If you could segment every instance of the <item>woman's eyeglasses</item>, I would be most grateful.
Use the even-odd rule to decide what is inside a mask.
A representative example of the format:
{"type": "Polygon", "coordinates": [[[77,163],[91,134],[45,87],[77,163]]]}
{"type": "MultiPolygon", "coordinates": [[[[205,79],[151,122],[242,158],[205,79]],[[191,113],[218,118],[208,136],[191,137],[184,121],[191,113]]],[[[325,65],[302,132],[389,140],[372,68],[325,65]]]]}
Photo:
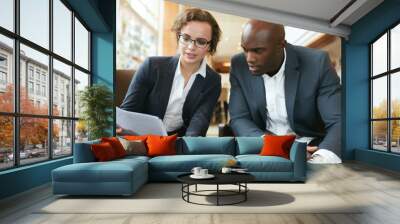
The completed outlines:
{"type": "Polygon", "coordinates": [[[187,46],[191,43],[192,43],[197,47],[202,48],[206,48],[211,41],[206,40],[208,39],[202,38],[198,38],[194,40],[190,38],[192,37],[191,36],[183,33],[179,33],[181,34],[178,34],[178,39],[181,44],[185,46],[187,46]]]}

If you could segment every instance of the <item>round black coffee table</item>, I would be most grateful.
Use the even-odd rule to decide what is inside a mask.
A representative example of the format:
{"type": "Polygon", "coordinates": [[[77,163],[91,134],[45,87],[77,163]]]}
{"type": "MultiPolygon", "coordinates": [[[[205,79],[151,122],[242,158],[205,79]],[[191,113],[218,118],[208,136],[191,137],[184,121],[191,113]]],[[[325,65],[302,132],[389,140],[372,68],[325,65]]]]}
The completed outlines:
{"type": "Polygon", "coordinates": [[[213,174],[215,177],[211,179],[194,179],[190,177],[191,173],[186,174],[178,175],[177,180],[182,183],[182,199],[187,202],[190,203],[202,205],[217,205],[217,206],[238,204],[247,200],[247,193],[249,190],[246,184],[255,180],[255,178],[253,175],[246,173],[231,173],[225,174],[219,173],[213,174]],[[190,196],[216,197],[216,204],[209,204],[197,203],[190,200],[190,196]],[[229,203],[221,203],[221,197],[231,197],[234,196],[241,196],[239,200],[229,203]],[[198,190],[196,185],[216,185],[216,190],[198,190]],[[234,185],[238,186],[237,190],[228,190],[220,189],[220,185],[234,185]],[[196,186],[194,191],[190,191],[190,186],[194,186],[192,185],[196,186]],[[205,194],[210,192],[215,192],[215,194],[205,194]]]}

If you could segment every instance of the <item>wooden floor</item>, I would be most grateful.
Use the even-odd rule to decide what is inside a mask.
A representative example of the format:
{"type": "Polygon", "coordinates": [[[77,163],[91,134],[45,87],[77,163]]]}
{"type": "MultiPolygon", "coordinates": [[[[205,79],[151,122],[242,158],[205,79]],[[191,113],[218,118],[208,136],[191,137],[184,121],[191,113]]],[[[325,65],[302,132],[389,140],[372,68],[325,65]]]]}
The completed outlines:
{"type": "Polygon", "coordinates": [[[127,224],[131,223],[144,224],[209,224],[215,224],[226,223],[230,224],[277,223],[302,223],[306,224],[319,223],[359,223],[400,224],[400,174],[391,172],[354,162],[348,162],[340,165],[313,165],[309,167],[308,182],[317,183],[347,201],[361,201],[367,204],[360,213],[352,214],[150,214],[37,214],[32,212],[38,208],[55,199],[53,198],[49,184],[2,201],[0,201],[0,223],[10,224],[15,223],[40,224],[61,223],[83,223],[127,224]]]}

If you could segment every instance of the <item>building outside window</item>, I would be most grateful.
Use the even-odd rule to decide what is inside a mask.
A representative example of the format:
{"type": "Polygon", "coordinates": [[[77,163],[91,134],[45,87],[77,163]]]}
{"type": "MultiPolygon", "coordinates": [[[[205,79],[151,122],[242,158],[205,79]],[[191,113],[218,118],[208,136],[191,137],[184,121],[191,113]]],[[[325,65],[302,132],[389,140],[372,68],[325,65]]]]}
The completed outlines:
{"type": "Polygon", "coordinates": [[[39,81],[40,81],[40,70],[37,69],[36,72],[36,80],[39,81]]]}
{"type": "Polygon", "coordinates": [[[40,84],[36,84],[36,95],[39,96],[41,94],[40,89],[40,84]]]}
{"type": "Polygon", "coordinates": [[[158,46],[159,30],[161,18],[161,14],[160,13],[162,5],[162,1],[156,0],[118,0],[120,6],[118,12],[122,20],[118,22],[117,31],[117,43],[118,47],[117,56],[117,67],[123,69],[137,69],[139,66],[147,56],[157,55],[158,51],[158,46]]]}
{"type": "Polygon", "coordinates": [[[28,84],[28,90],[29,94],[34,94],[34,85],[32,81],[29,81],[28,84]]]}
{"type": "Polygon", "coordinates": [[[43,86],[42,84],[42,96],[44,96],[45,98],[46,94],[46,86],[43,86]]]}
{"type": "Polygon", "coordinates": [[[45,84],[46,80],[46,74],[44,73],[43,72],[41,76],[42,78],[42,82],[44,82],[45,84]]]}
{"type": "Polygon", "coordinates": [[[34,79],[34,74],[33,67],[31,66],[29,66],[29,72],[28,70],[29,79],[32,80],[34,79]]]}
{"type": "Polygon", "coordinates": [[[7,65],[8,63],[7,56],[3,54],[0,54],[0,91],[5,91],[5,90],[7,83],[7,65]]]}

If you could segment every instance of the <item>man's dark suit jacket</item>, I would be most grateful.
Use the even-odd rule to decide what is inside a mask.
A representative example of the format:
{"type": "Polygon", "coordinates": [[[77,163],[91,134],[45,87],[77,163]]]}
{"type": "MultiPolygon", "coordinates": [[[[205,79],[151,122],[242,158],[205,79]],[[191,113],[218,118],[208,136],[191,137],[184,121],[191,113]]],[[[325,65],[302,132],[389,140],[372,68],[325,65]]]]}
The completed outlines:
{"type": "MultiPolygon", "coordinates": [[[[340,80],[330,62],[328,54],[322,51],[286,44],[286,51],[285,82],[284,80],[285,99],[289,123],[292,130],[298,135],[317,138],[319,148],[328,149],[335,153],[340,157],[341,153],[341,91],[340,80]]],[[[232,57],[231,66],[232,66],[230,75],[231,89],[229,107],[229,111],[231,119],[230,124],[232,130],[236,136],[260,136],[266,133],[266,121],[268,116],[266,106],[266,96],[263,78],[260,76],[252,75],[249,70],[245,55],[242,53],[232,57]]]]}
{"type": "MultiPolygon", "coordinates": [[[[156,116],[163,120],[165,114],[169,99],[175,73],[179,60],[179,55],[172,57],[153,57],[147,58],[136,73],[129,87],[124,100],[120,107],[128,111],[144,113],[156,116]]],[[[183,106],[182,118],[184,122],[184,127],[177,131],[179,136],[205,136],[215,106],[219,97],[221,90],[221,79],[220,75],[207,66],[205,78],[198,74],[187,96],[183,106]]]]}

